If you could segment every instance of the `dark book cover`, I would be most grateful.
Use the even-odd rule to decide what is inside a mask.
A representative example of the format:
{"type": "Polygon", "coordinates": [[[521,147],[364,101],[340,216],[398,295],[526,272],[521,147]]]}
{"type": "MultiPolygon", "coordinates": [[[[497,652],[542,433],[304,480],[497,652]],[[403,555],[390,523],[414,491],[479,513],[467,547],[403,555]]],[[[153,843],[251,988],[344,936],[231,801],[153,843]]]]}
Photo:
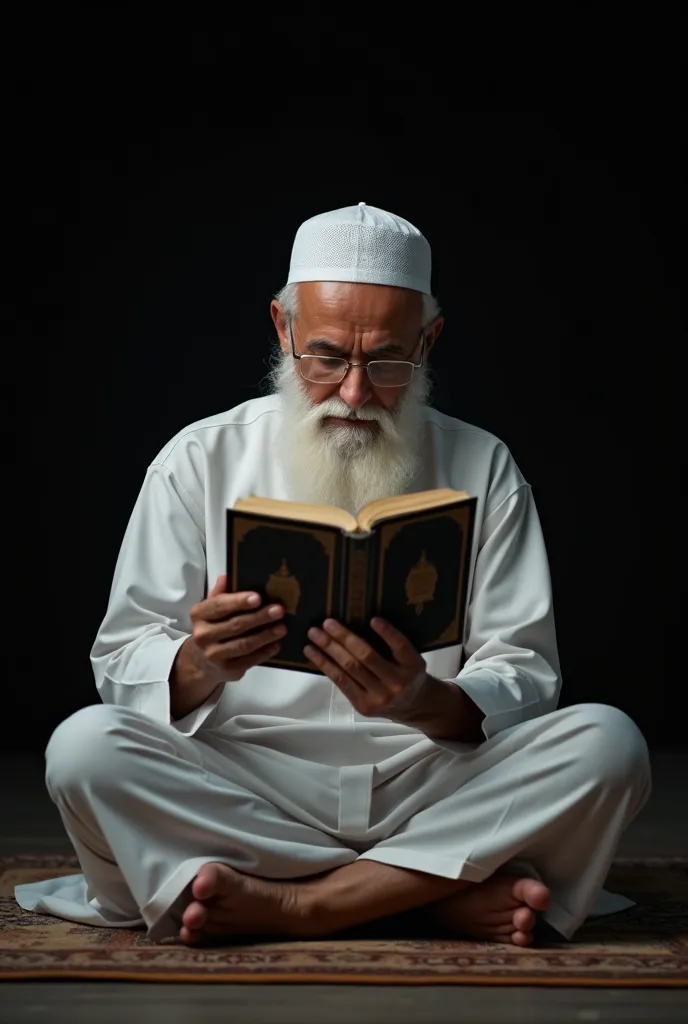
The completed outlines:
{"type": "Polygon", "coordinates": [[[370,618],[378,614],[394,624],[422,653],[462,642],[476,499],[468,499],[449,506],[402,515],[380,522],[369,534],[346,534],[339,528],[227,510],[227,560],[228,586],[231,591],[254,590],[265,600],[284,603],[287,632],[278,655],[266,664],[303,671],[319,672],[304,656],[308,628],[334,616],[386,655],[387,647],[369,627],[370,618]]]}
{"type": "Polygon", "coordinates": [[[267,664],[312,672],[317,670],[303,654],[303,647],[308,643],[307,630],[313,626],[319,626],[327,616],[341,619],[343,614],[342,591],[342,567],[345,536],[339,528],[265,517],[229,509],[227,515],[227,561],[228,587],[231,592],[256,591],[266,601],[284,604],[287,630],[279,654],[267,664]]]}
{"type": "Polygon", "coordinates": [[[376,562],[369,588],[369,606],[366,613],[368,621],[374,614],[383,617],[402,632],[421,653],[462,643],[470,557],[477,500],[473,498],[455,504],[405,515],[379,523],[375,530],[374,555],[376,562]]]}

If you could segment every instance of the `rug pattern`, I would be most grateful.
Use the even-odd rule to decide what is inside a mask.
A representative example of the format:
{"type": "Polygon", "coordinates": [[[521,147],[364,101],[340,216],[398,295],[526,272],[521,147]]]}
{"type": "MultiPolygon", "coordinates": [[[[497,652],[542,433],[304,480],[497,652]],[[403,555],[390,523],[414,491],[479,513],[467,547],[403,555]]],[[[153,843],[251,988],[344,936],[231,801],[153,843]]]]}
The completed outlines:
{"type": "Polygon", "coordinates": [[[508,945],[397,935],[368,929],[330,940],[266,942],[190,949],[172,940],[156,945],[147,940],[144,930],[92,928],[21,910],[13,897],[14,884],[79,871],[75,858],[62,855],[22,855],[0,859],[0,979],[59,978],[125,979],[145,981],[284,982],[403,984],[499,984],[688,987],[688,859],[657,859],[616,862],[606,886],[629,896],[640,905],[619,914],[587,922],[570,943],[551,937],[536,948],[521,949],[508,945]]]}

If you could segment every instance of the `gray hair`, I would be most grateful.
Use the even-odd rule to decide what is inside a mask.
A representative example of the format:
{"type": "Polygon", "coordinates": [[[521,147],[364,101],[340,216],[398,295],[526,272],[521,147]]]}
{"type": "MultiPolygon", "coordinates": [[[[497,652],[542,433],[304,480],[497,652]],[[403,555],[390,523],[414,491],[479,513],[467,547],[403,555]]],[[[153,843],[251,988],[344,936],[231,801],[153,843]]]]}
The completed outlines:
{"type": "MultiPolygon", "coordinates": [[[[286,316],[290,321],[298,314],[298,286],[295,282],[286,285],[275,295],[275,299],[279,302],[286,316]]],[[[440,305],[433,295],[422,293],[422,330],[426,329],[440,314],[440,305]]]]}

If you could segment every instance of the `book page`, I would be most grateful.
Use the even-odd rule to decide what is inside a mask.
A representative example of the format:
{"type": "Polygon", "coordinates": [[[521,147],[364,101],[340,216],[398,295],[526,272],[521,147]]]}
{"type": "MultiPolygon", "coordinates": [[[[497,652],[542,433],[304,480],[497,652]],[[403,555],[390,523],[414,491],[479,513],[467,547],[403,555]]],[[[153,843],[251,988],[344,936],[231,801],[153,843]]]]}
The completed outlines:
{"type": "Polygon", "coordinates": [[[347,532],[355,532],[359,529],[356,519],[343,509],[334,506],[322,505],[311,503],[293,502],[288,500],[251,496],[246,498],[238,499],[233,506],[237,511],[302,522],[316,523],[338,527],[347,532]]]}
{"type": "Polygon", "coordinates": [[[430,490],[381,499],[371,502],[362,509],[358,516],[358,522],[361,530],[367,532],[377,523],[391,517],[422,511],[458,502],[470,498],[468,493],[447,488],[430,490]]]}

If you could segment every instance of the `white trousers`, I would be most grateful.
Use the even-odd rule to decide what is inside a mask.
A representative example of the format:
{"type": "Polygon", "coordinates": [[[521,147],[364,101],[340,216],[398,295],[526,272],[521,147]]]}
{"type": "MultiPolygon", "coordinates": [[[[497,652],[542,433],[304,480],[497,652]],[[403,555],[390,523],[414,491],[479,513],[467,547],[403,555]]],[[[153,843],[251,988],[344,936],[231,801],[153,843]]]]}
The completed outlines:
{"type": "Polygon", "coordinates": [[[506,864],[542,880],[552,891],[552,909],[543,916],[562,936],[570,937],[590,913],[621,909],[632,902],[601,891],[622,833],[650,795],[648,748],[637,727],[624,713],[605,705],[589,704],[565,708],[506,730],[459,755],[429,743],[428,753],[393,777],[377,778],[374,764],[335,769],[223,736],[219,729],[185,737],[171,727],[119,706],[94,704],[77,712],[55,729],[46,752],[46,784],[76,851],[83,874],[16,886],[15,895],[21,907],[87,924],[126,927],[145,925],[153,942],[178,933],[181,914],[190,897],[188,887],[204,862],[223,862],[243,872],[274,879],[304,877],[365,859],[446,877],[480,882],[506,864]],[[348,772],[349,788],[342,787],[342,773],[348,772]]]}

